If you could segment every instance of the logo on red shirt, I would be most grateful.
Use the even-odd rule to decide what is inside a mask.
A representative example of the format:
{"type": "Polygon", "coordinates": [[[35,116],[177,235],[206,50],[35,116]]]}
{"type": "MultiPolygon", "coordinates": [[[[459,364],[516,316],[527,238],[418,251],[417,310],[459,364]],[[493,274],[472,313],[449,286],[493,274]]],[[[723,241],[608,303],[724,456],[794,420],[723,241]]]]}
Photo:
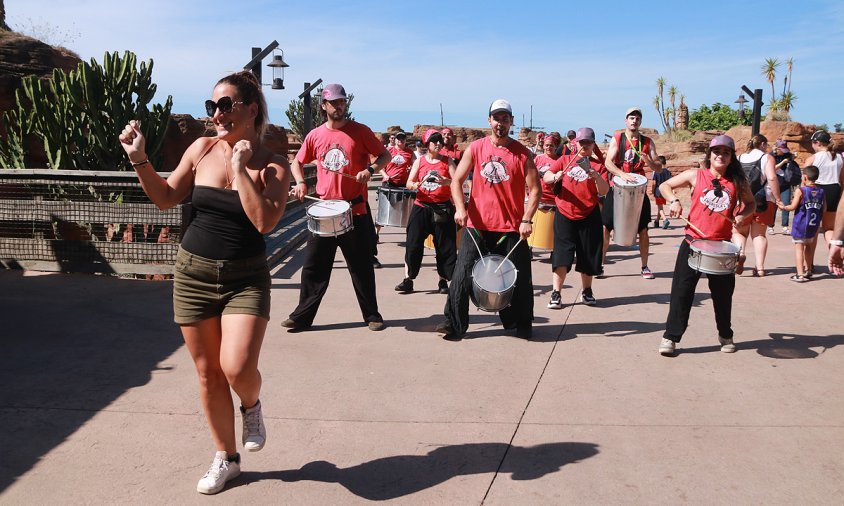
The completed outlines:
{"type": "Polygon", "coordinates": [[[493,184],[496,184],[508,181],[511,176],[507,173],[506,164],[501,157],[491,156],[489,160],[483,164],[480,174],[489,182],[493,184]]]}
{"type": "Polygon", "coordinates": [[[569,170],[567,174],[570,178],[576,182],[582,182],[588,179],[589,177],[588,173],[583,168],[578,165],[576,165],[569,170]]]}
{"type": "Polygon", "coordinates": [[[730,208],[731,194],[727,188],[722,188],[721,197],[718,197],[714,189],[705,190],[700,197],[700,203],[712,211],[719,213],[730,208]]]}
{"type": "Polygon", "coordinates": [[[340,171],[350,163],[347,154],[342,146],[338,144],[331,144],[323,157],[322,162],[323,167],[332,171],[340,171]]]}

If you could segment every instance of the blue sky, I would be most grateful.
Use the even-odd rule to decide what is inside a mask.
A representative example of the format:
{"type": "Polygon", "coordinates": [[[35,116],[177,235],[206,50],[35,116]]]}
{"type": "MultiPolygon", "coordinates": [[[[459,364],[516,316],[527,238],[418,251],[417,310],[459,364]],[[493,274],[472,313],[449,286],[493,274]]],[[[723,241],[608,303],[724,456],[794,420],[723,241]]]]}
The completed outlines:
{"type": "MultiPolygon", "coordinates": [[[[532,105],[534,125],[549,131],[591,126],[599,135],[623,127],[623,112],[632,105],[643,107],[646,128],[660,125],[652,104],[658,76],[677,87],[691,109],[716,102],[734,104],[742,84],[764,90],[764,100],[770,99],[770,87],[759,70],[766,57],[795,60],[792,90],[798,97],[791,117],[805,123],[844,124],[844,1],[825,1],[670,2],[600,2],[578,12],[571,3],[486,1],[398,3],[368,1],[336,2],[243,1],[239,2],[150,0],[140,3],[87,0],[64,2],[36,0],[6,0],[7,22],[14,30],[46,25],[52,35],[79,34],[65,44],[84,58],[102,58],[104,51],[129,50],[156,63],[153,78],[159,86],[158,102],[170,94],[174,96],[174,112],[203,116],[202,106],[217,79],[250,61],[252,46],[263,47],[277,39],[290,66],[285,73],[286,91],[266,90],[272,123],[286,125],[286,105],[299,94],[305,81],[341,82],[355,97],[352,110],[356,118],[379,132],[394,124],[410,130],[417,123],[439,123],[441,103],[446,125],[486,126],[486,110],[492,99],[505,98],[512,102],[517,126],[529,124],[532,105]]],[[[777,94],[781,93],[784,65],[777,78],[777,94]]],[[[270,83],[271,69],[264,67],[264,83],[270,83]]]]}

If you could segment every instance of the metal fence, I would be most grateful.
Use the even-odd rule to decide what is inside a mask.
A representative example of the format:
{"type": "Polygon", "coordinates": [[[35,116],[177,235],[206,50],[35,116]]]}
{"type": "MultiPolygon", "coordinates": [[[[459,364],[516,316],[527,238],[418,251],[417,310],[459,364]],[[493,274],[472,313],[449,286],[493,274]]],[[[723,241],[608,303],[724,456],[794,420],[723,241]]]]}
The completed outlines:
{"type": "MultiPolygon", "coordinates": [[[[0,263],[6,267],[47,271],[158,275],[171,274],[179,244],[190,218],[190,203],[184,203],[166,211],[159,210],[144,193],[134,173],[103,171],[61,171],[46,169],[1,169],[0,174],[0,263]]],[[[291,201],[285,221],[266,237],[273,245],[271,256],[279,257],[280,241],[295,240],[300,236],[297,209],[299,201],[291,201]]],[[[312,180],[315,176],[315,167],[306,166],[306,176],[312,180]]]]}

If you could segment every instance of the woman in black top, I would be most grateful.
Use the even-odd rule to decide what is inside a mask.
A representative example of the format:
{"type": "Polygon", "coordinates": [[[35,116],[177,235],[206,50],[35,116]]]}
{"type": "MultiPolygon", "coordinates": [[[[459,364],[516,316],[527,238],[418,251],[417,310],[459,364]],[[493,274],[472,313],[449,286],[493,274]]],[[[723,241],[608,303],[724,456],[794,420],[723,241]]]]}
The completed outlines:
{"type": "Polygon", "coordinates": [[[240,472],[240,459],[235,440],[234,411],[230,388],[239,396],[243,421],[242,445],[251,452],[263,448],[266,436],[259,399],[261,375],[257,368],[261,345],[269,318],[269,272],[266,262],[263,234],[270,232],[282,217],[286,204],[290,173],[286,157],[269,151],[261,142],[267,116],[266,105],[259,83],[250,72],[239,72],[223,78],[215,86],[211,100],[206,101],[206,109],[217,131],[217,138],[200,137],[188,148],[177,167],[166,180],[157,175],[145,152],[145,141],[136,121],[130,121],[119,137],[147,195],[161,209],[171,208],[192,195],[194,217],[185,234],[177,256],[174,280],[174,314],[195,364],[200,382],[200,397],[217,451],[212,466],[198,483],[197,491],[207,494],[217,493],[240,472]]]}

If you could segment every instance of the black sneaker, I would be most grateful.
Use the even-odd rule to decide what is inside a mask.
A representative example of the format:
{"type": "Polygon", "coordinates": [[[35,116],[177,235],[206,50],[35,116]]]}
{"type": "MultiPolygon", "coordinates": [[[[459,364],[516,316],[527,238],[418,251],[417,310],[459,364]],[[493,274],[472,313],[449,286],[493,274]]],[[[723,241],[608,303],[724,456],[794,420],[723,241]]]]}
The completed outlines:
{"type": "Polygon", "coordinates": [[[372,259],[373,266],[375,269],[379,269],[382,268],[382,264],[380,262],[377,258],[378,257],[373,256],[373,261],[372,259]]]}
{"type": "Polygon", "coordinates": [[[653,227],[654,228],[658,228],[660,227],[660,223],[659,220],[654,220],[653,227]]]}
{"type": "Polygon", "coordinates": [[[518,326],[516,332],[516,336],[521,339],[530,340],[532,337],[532,326],[518,326]]]}
{"type": "Polygon", "coordinates": [[[290,331],[294,331],[303,330],[311,327],[311,325],[296,321],[292,319],[288,318],[281,323],[281,326],[290,329],[290,331]]]}
{"type": "Polygon", "coordinates": [[[395,291],[403,293],[409,293],[413,291],[413,280],[409,278],[404,278],[402,282],[395,286],[395,291]]]}
{"type": "Polygon", "coordinates": [[[448,294],[449,290],[448,281],[444,279],[440,279],[438,285],[438,293],[441,294],[448,294]]]}
{"type": "Polygon", "coordinates": [[[547,304],[547,308],[552,309],[561,309],[562,307],[561,295],[559,291],[553,289],[549,303],[547,304]]]}
{"type": "Polygon", "coordinates": [[[584,305],[592,306],[596,304],[596,300],[593,294],[591,289],[586,289],[582,291],[580,299],[584,305]]]}

